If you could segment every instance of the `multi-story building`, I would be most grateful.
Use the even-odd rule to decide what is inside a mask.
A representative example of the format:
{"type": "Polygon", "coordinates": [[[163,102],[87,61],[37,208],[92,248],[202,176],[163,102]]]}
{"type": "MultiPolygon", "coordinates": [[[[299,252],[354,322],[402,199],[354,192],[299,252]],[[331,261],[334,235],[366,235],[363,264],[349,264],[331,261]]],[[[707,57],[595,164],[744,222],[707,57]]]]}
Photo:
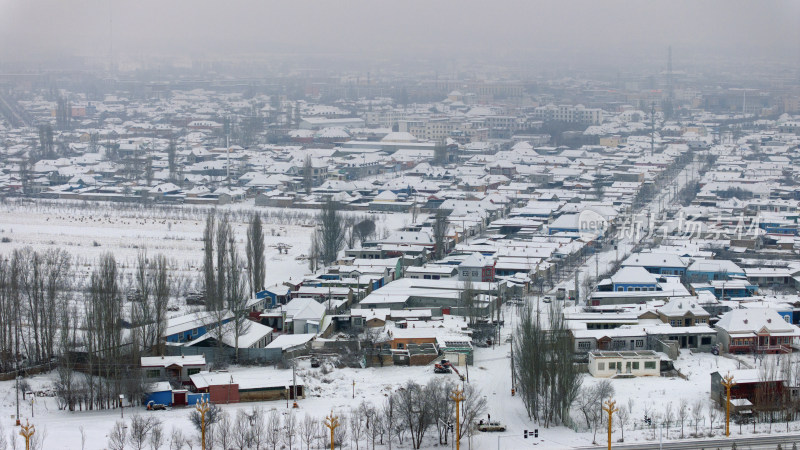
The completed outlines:
{"type": "Polygon", "coordinates": [[[598,108],[587,108],[582,105],[557,105],[549,104],[549,105],[538,107],[534,109],[534,117],[541,120],[548,121],[559,121],[573,123],[600,124],[603,120],[603,110],[598,108]]]}

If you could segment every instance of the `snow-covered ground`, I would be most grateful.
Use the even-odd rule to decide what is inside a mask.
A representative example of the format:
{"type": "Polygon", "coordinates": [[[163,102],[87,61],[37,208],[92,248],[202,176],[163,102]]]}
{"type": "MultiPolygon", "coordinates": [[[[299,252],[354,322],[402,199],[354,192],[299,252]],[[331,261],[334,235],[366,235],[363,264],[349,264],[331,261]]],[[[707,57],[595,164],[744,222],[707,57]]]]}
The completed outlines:
{"type": "MultiPolygon", "coordinates": [[[[526,448],[536,442],[536,448],[556,449],[591,446],[594,433],[586,428],[576,409],[572,414],[578,426],[577,431],[563,427],[542,428],[529,419],[520,398],[511,396],[510,345],[504,342],[496,348],[476,348],[475,364],[469,368],[469,383],[479,388],[481,395],[485,396],[492,419],[502,421],[509,429],[504,433],[479,433],[462,443],[463,447],[476,449],[497,448],[499,435],[501,449],[526,448]],[[523,430],[537,429],[540,439],[522,439],[523,430]]],[[[738,368],[738,361],[708,354],[691,354],[684,351],[675,365],[685,377],[659,377],[611,380],[617,405],[632,405],[631,419],[625,428],[625,442],[653,440],[653,429],[645,426],[642,420],[646,410],[650,416],[661,416],[669,403],[675,411],[683,398],[691,407],[697,399],[704,399],[705,412],[699,426],[701,433],[708,435],[710,373],[717,370],[725,371],[738,368]]],[[[297,373],[306,383],[306,398],[299,401],[298,415],[308,414],[321,419],[332,411],[339,416],[344,415],[364,401],[381,406],[388,395],[410,379],[423,384],[433,377],[450,377],[457,382],[456,375],[434,375],[431,366],[370,368],[364,369],[334,369],[328,375],[301,362],[297,373]],[[355,398],[353,398],[353,381],[355,381],[355,398]]],[[[22,403],[21,416],[35,424],[38,432],[46,433],[45,448],[81,449],[81,425],[89,436],[86,449],[105,449],[108,433],[121,415],[121,410],[70,412],[57,410],[55,397],[36,398],[31,417],[31,403],[22,403]]],[[[147,411],[141,407],[128,407],[123,411],[127,421],[133,414],[154,415],[163,420],[167,434],[175,426],[191,436],[194,432],[188,418],[191,408],[174,408],[168,411],[147,411]]],[[[12,427],[15,410],[14,382],[0,382],[0,417],[8,418],[1,421],[6,436],[12,427]]],[[[235,416],[236,410],[260,406],[286,413],[290,410],[284,400],[220,406],[235,416]]],[[[29,381],[34,391],[49,391],[54,380],[54,373],[32,377],[29,381]]],[[[273,367],[232,367],[228,370],[269,377],[280,370],[273,367]]],[[[679,439],[681,425],[673,423],[668,434],[670,440],[679,439]]],[[[424,448],[436,448],[435,430],[430,430],[424,448]]],[[[714,434],[719,436],[723,418],[718,412],[714,424],[714,434]]],[[[683,426],[686,437],[694,431],[694,421],[688,419],[683,426]]],[[[581,381],[585,387],[600,381],[586,374],[581,381]]],[[[510,323],[502,330],[503,342],[510,335],[512,328],[510,323]]],[[[786,423],[773,425],[773,432],[786,432],[786,423]]],[[[597,434],[597,444],[605,444],[605,432],[601,429],[597,434]]],[[[511,309],[505,311],[507,322],[516,320],[511,309]]],[[[753,434],[752,424],[741,429],[743,435],[753,434]]],[[[800,421],[789,424],[791,432],[800,430],[800,421]]],[[[769,424],[759,424],[757,430],[761,433],[768,431],[769,424]]],[[[616,425],[613,437],[616,442],[622,435],[616,425]]],[[[407,442],[401,447],[395,442],[392,448],[411,448],[407,442]]],[[[662,430],[657,426],[654,439],[659,439],[662,430]]],[[[739,435],[739,425],[732,427],[732,434],[739,435]]],[[[283,369],[284,374],[290,374],[291,370],[283,369]]]]}
{"type": "MultiPolygon", "coordinates": [[[[176,274],[194,281],[202,271],[202,237],[206,215],[210,208],[184,205],[148,208],[118,204],[39,200],[22,203],[8,202],[0,204],[0,237],[9,238],[10,242],[0,243],[0,254],[7,258],[14,249],[30,246],[38,250],[53,248],[64,249],[72,255],[80,274],[89,274],[100,256],[107,252],[112,252],[123,272],[135,266],[139,252],[146,250],[149,256],[165,254],[176,274]]],[[[301,258],[308,254],[315,223],[316,210],[282,210],[278,208],[255,207],[251,200],[243,203],[217,207],[219,213],[230,212],[235,235],[243,258],[249,214],[256,211],[261,212],[265,236],[267,268],[266,281],[267,286],[303,276],[309,272],[307,260],[301,258]],[[278,252],[278,244],[288,246],[286,255],[278,252]]],[[[388,213],[367,215],[375,221],[378,233],[399,228],[410,221],[409,214],[388,213]]],[[[367,217],[366,213],[345,213],[367,217]]]]}

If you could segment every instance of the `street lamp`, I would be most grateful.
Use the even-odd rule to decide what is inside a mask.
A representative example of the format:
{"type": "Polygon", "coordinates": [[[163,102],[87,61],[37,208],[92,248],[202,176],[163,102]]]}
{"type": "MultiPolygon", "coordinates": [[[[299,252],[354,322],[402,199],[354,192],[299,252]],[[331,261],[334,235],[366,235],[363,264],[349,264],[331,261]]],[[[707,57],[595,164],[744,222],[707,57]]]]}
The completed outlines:
{"type": "Polygon", "coordinates": [[[30,439],[35,433],[35,426],[28,423],[26,418],[26,424],[21,427],[19,434],[25,438],[25,446],[26,450],[30,450],[30,439]]]}
{"type": "Polygon", "coordinates": [[[734,376],[729,373],[721,380],[721,385],[726,388],[726,422],[725,435],[729,436],[730,413],[731,397],[731,388],[736,384],[733,380],[734,376]]]}
{"type": "Polygon", "coordinates": [[[325,427],[329,428],[330,432],[331,450],[335,450],[334,448],[335,444],[334,439],[334,431],[340,424],[337,416],[334,416],[332,410],[330,415],[325,418],[323,424],[325,427]]]}
{"type": "Polygon", "coordinates": [[[619,411],[619,409],[615,407],[616,402],[609,399],[605,403],[602,409],[608,413],[608,450],[611,450],[612,426],[612,414],[619,411]]]}
{"type": "Polygon", "coordinates": [[[124,398],[125,398],[123,394],[120,394],[119,397],[120,406],[121,410],[121,419],[125,420],[124,419],[124,406],[123,402],[124,398]]]}
{"type": "Polygon", "coordinates": [[[460,409],[459,407],[461,402],[465,400],[465,398],[463,394],[463,390],[455,389],[449,397],[451,400],[455,401],[456,405],[456,435],[455,439],[456,443],[456,450],[460,450],[460,422],[459,413],[460,409]]]}
{"type": "Polygon", "coordinates": [[[206,415],[210,409],[208,399],[202,401],[198,400],[196,404],[196,409],[200,415],[201,419],[201,450],[205,450],[206,448],[205,433],[206,435],[206,415]]]}

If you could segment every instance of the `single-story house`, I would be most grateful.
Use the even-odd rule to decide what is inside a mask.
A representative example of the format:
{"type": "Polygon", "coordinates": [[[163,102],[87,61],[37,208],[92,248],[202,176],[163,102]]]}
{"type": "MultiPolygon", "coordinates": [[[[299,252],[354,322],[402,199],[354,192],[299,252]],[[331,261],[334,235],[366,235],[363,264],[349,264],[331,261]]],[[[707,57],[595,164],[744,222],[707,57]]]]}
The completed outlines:
{"type": "Polygon", "coordinates": [[[650,350],[628,351],[603,351],[595,350],[588,353],[589,361],[588,368],[591,375],[598,378],[653,376],[659,376],[661,356],[657,352],[650,350]]]}

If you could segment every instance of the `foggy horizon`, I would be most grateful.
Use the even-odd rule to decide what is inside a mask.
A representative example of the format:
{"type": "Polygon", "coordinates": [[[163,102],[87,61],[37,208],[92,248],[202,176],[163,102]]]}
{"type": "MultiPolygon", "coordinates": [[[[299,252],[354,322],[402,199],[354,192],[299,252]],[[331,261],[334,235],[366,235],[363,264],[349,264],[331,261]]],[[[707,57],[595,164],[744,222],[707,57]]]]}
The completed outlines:
{"type": "Polygon", "coordinates": [[[734,61],[758,60],[793,65],[800,59],[800,3],[788,1],[774,2],[573,2],[563,3],[515,2],[408,2],[387,4],[373,2],[321,3],[299,2],[237,2],[224,6],[208,1],[177,1],[164,4],[150,0],[135,3],[105,2],[94,0],[25,2],[0,0],[0,58],[8,63],[35,62],[47,65],[49,61],[73,58],[96,62],[104,60],[152,62],[161,58],[176,58],[191,61],[272,56],[294,60],[344,59],[351,60],[434,59],[443,65],[469,63],[475,60],[527,63],[549,62],[573,65],[666,62],[667,46],[672,46],[676,60],[696,63],[712,59],[734,61]]]}

